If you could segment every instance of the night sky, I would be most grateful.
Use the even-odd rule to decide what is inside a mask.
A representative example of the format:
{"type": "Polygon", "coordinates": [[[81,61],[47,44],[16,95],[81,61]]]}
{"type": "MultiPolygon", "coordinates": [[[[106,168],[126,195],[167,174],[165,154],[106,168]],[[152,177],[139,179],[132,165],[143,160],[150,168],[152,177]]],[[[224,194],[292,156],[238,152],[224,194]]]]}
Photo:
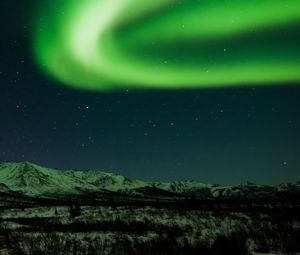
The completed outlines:
{"type": "MultiPolygon", "coordinates": [[[[88,39],[73,44],[86,46],[74,53],[64,39],[80,38],[80,33],[73,37],[61,16],[66,14],[68,22],[81,20],[80,10],[86,10],[85,6],[79,6],[76,11],[71,11],[77,0],[42,1],[36,6],[33,1],[2,0],[1,5],[1,21],[2,25],[0,75],[0,161],[30,161],[45,166],[66,169],[90,169],[118,173],[129,177],[147,180],[167,181],[193,179],[203,182],[225,184],[236,184],[243,181],[272,184],[300,180],[300,3],[296,1],[284,1],[285,5],[280,7],[280,1],[259,1],[262,6],[247,6],[240,0],[231,1],[230,7],[225,5],[226,1],[214,1],[215,5],[210,6],[207,0],[197,1],[197,6],[183,1],[166,0],[161,4],[148,4],[143,8],[137,4],[132,6],[131,0],[122,1],[129,4],[122,13],[118,13],[103,34],[106,43],[101,46],[101,35],[96,48],[91,48],[88,39]],[[221,15],[211,15],[208,21],[194,18],[215,10],[221,15]],[[181,28],[192,27],[187,33],[174,29],[180,22],[181,28]],[[227,26],[224,22],[229,18],[240,25],[227,26]],[[208,25],[200,32],[195,28],[204,24],[208,25]],[[268,13],[280,18],[273,18],[268,13]]],[[[101,3],[105,0],[88,0],[87,3],[101,3]]]]}

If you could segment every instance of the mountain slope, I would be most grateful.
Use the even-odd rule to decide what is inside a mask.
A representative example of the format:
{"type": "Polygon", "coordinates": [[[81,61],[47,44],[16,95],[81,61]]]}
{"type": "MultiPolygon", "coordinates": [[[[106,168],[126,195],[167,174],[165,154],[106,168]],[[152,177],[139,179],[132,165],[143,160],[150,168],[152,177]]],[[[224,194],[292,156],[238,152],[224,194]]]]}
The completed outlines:
{"type": "Polygon", "coordinates": [[[233,186],[223,186],[198,182],[192,180],[188,181],[175,181],[170,183],[164,182],[146,182],[127,178],[123,176],[104,172],[94,171],[61,170],[42,167],[26,161],[21,163],[0,163],[0,192],[6,192],[14,191],[31,196],[48,196],[70,194],[82,194],[87,193],[91,194],[96,193],[118,192],[123,194],[145,196],[163,196],[170,197],[178,195],[193,196],[203,199],[212,198],[245,198],[249,199],[281,197],[282,198],[292,195],[300,196],[300,182],[296,183],[287,183],[276,186],[262,185],[258,185],[248,182],[233,186]]]}
{"type": "Polygon", "coordinates": [[[9,189],[21,192],[27,195],[40,196],[38,195],[51,194],[78,193],[80,190],[93,191],[99,191],[104,190],[117,191],[120,189],[126,189],[137,188],[145,185],[144,181],[132,180],[122,176],[96,171],[85,171],[87,172],[73,170],[63,171],[60,170],[42,167],[28,162],[23,162],[21,163],[4,163],[0,164],[0,183],[4,183],[9,189]]]}

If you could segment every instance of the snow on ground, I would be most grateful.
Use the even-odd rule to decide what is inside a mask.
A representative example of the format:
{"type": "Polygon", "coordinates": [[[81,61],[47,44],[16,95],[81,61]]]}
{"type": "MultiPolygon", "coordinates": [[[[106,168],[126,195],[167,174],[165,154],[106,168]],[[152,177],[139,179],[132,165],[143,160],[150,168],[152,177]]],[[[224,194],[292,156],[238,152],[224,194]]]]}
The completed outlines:
{"type": "MultiPolygon", "coordinates": [[[[179,246],[188,243],[191,247],[199,241],[211,246],[221,236],[239,239],[239,235],[244,236],[250,236],[244,240],[251,251],[256,251],[260,245],[267,246],[269,245],[271,250],[277,251],[286,245],[287,240],[292,238],[293,231],[300,232],[300,225],[299,221],[295,219],[291,219],[281,224],[278,219],[274,220],[273,216],[262,214],[254,215],[239,213],[227,213],[192,211],[173,211],[165,209],[159,209],[148,207],[140,208],[128,207],[104,207],[82,206],[80,215],[74,218],[70,218],[69,209],[66,205],[65,207],[46,207],[6,210],[0,213],[1,223],[0,227],[10,231],[23,240],[24,243],[34,240],[41,244],[50,238],[59,241],[59,245],[73,245],[75,241],[80,247],[84,247],[89,250],[91,245],[102,247],[106,247],[102,254],[110,254],[110,248],[112,244],[118,240],[125,240],[134,247],[134,243],[139,243],[139,245],[149,242],[157,243],[160,238],[169,238],[171,234],[176,240],[179,246]],[[38,220],[39,224],[58,224],[58,226],[67,226],[67,228],[46,234],[38,230],[36,225],[30,223],[31,218],[33,222],[38,220]],[[85,229],[73,231],[71,228],[72,224],[82,224],[85,229]],[[103,229],[103,222],[113,226],[113,231],[103,229]],[[129,228],[124,231],[123,222],[129,228]],[[99,230],[93,228],[94,225],[100,226],[99,230]],[[131,225],[140,228],[139,232],[135,229],[131,225]],[[29,231],[25,229],[36,229],[29,231]],[[93,230],[88,230],[91,226],[93,230]],[[289,231],[287,234],[283,231],[289,231]]],[[[284,254],[279,252],[267,253],[268,254],[284,254]]],[[[264,253],[252,253],[258,255],[264,253]]]]}

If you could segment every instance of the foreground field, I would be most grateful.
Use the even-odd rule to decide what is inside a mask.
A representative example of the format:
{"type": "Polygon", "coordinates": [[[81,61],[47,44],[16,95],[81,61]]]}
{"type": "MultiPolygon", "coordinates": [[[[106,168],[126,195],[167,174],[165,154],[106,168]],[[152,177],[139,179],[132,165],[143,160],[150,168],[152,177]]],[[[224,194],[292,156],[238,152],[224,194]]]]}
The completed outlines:
{"type": "Polygon", "coordinates": [[[91,206],[75,207],[67,206],[63,207],[44,207],[21,209],[8,209],[0,213],[1,221],[0,242],[2,254],[148,254],[230,254],[234,255],[270,253],[281,254],[295,254],[300,251],[299,241],[300,237],[300,217],[296,214],[279,214],[243,213],[190,210],[171,210],[148,207],[138,208],[133,206],[113,207],[95,207],[91,206]]]}

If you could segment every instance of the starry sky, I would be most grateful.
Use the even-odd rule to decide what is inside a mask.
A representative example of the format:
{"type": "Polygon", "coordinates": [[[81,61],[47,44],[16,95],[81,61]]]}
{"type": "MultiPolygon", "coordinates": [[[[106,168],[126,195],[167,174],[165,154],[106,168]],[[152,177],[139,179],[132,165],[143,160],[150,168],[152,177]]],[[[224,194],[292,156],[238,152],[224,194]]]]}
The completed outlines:
{"type": "Polygon", "coordinates": [[[184,1],[168,0],[156,4],[132,5],[133,0],[123,1],[125,6],[111,5],[104,0],[88,0],[89,5],[76,6],[75,0],[53,1],[42,0],[38,5],[33,1],[2,0],[1,5],[1,23],[3,30],[1,41],[0,84],[0,161],[31,161],[48,167],[103,170],[145,180],[169,181],[191,179],[209,183],[234,184],[244,181],[272,184],[300,180],[300,70],[300,4],[296,1],[263,1],[249,6],[240,0],[230,1],[229,6],[220,4],[228,1],[213,1],[214,5],[208,5],[209,1],[195,1],[194,5],[184,1]],[[81,30],[90,9],[111,14],[104,20],[95,18],[87,30],[81,30]],[[107,25],[95,30],[97,23],[107,25]],[[196,30],[198,23],[205,28],[196,30]],[[230,25],[223,23],[230,19],[230,25]]]}

